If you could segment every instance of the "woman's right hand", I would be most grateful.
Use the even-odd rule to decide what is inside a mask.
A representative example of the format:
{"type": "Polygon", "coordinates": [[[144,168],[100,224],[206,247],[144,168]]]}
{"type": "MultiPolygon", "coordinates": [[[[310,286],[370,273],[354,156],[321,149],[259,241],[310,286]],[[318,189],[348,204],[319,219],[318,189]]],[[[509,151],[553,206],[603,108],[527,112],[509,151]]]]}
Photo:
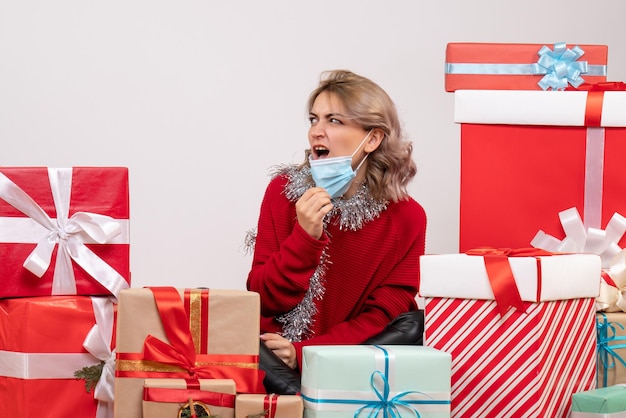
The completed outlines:
{"type": "Polygon", "coordinates": [[[314,187],[307,190],[296,203],[296,211],[298,223],[311,237],[318,239],[322,236],[323,230],[323,220],[325,216],[333,207],[330,196],[326,190],[320,187],[314,187]]]}

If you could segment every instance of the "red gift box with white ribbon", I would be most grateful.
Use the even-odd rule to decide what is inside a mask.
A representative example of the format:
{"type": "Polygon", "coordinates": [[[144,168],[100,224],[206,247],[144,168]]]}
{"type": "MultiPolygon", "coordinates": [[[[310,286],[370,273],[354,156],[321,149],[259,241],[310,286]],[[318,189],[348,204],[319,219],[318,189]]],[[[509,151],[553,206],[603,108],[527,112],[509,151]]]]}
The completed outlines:
{"type": "Polygon", "coordinates": [[[581,216],[584,229],[574,247],[584,248],[590,243],[603,251],[610,248],[613,255],[626,244],[626,193],[626,177],[623,173],[622,159],[626,152],[626,88],[623,83],[607,83],[606,90],[549,91],[465,90],[455,92],[455,121],[461,125],[460,233],[459,246],[460,252],[483,246],[520,248],[529,246],[539,231],[560,240],[566,237],[559,213],[574,208],[581,216]]]}
{"type": "Polygon", "coordinates": [[[115,306],[112,298],[99,296],[41,296],[18,298],[0,299],[0,417],[27,417],[43,416],[51,418],[63,418],[74,416],[97,418],[113,418],[115,306]],[[96,385],[88,393],[85,381],[76,377],[75,373],[93,366],[101,367],[102,372],[96,385]]]}
{"type": "Polygon", "coordinates": [[[129,258],[129,204],[128,169],[120,167],[85,167],[63,168],[29,167],[0,167],[0,174],[0,284],[0,297],[11,297],[57,295],[117,295],[121,289],[128,288],[130,281],[129,258]]]}

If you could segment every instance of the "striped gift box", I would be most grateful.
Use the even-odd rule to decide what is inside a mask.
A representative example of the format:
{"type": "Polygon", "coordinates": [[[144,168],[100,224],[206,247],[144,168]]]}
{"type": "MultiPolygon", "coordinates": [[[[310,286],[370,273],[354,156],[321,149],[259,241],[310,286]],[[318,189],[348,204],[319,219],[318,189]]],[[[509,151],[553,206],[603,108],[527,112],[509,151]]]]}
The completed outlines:
{"type": "Polygon", "coordinates": [[[459,254],[422,256],[420,293],[425,299],[425,344],[452,355],[451,389],[452,417],[543,417],[567,417],[571,410],[571,394],[595,388],[596,370],[595,297],[598,293],[601,269],[599,256],[578,254],[546,256],[507,257],[514,282],[517,288],[521,302],[518,308],[501,309],[492,289],[485,256],[459,254]]]}

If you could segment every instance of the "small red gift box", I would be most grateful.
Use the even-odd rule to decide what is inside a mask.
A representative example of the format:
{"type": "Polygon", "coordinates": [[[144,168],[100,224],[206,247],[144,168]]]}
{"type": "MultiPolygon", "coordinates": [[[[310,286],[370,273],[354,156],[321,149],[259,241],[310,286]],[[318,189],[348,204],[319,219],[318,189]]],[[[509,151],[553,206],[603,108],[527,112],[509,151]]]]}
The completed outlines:
{"type": "Polygon", "coordinates": [[[0,417],[43,416],[53,418],[65,418],[73,416],[90,417],[112,417],[113,401],[114,358],[111,344],[114,340],[115,306],[108,297],[64,296],[35,297],[0,299],[0,417]],[[75,373],[85,368],[102,364],[103,372],[98,383],[91,393],[87,393],[85,381],[76,378],[75,373]]]}
{"type": "Polygon", "coordinates": [[[445,90],[449,92],[467,89],[490,90],[558,90],[573,84],[576,88],[582,82],[592,83],[606,81],[606,70],[608,47],[604,45],[575,45],[559,43],[553,45],[537,44],[491,43],[448,43],[446,50],[445,90]]]}
{"type": "Polygon", "coordinates": [[[64,168],[29,167],[1,167],[0,172],[0,257],[3,261],[0,265],[0,297],[10,297],[56,295],[117,295],[120,289],[127,288],[130,282],[129,259],[129,206],[128,169],[119,167],[86,167],[64,168]]]}
{"type": "MultiPolygon", "coordinates": [[[[623,174],[622,156],[626,154],[626,91],[560,91],[556,92],[464,90],[455,92],[455,119],[461,126],[460,237],[459,247],[461,252],[478,247],[528,247],[539,233],[558,239],[569,239],[550,251],[589,252],[600,253],[609,250],[603,258],[607,262],[626,242],[624,233],[626,209],[626,178],[623,174]],[[583,226],[575,219],[577,212],[584,220],[583,226]],[[566,237],[568,230],[574,231],[566,237]]],[[[617,89],[622,83],[615,83],[617,89]]]]}

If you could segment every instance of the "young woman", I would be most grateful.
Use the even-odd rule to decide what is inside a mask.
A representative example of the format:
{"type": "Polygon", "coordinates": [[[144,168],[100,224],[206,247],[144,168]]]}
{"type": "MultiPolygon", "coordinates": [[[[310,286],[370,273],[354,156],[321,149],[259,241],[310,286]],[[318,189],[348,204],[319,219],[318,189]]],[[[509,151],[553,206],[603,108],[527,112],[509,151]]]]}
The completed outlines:
{"type": "Polygon", "coordinates": [[[416,175],[416,166],[412,159],[412,145],[403,136],[395,105],[386,92],[374,82],[349,71],[338,70],[323,73],[319,86],[309,95],[308,106],[310,125],[304,163],[279,168],[268,185],[262,202],[254,242],[254,256],[247,282],[248,289],[259,293],[261,301],[261,341],[291,369],[298,370],[304,345],[361,344],[381,332],[397,315],[417,309],[415,299],[418,283],[418,259],[424,253],[426,220],[424,209],[407,193],[406,185],[416,175]]]}

